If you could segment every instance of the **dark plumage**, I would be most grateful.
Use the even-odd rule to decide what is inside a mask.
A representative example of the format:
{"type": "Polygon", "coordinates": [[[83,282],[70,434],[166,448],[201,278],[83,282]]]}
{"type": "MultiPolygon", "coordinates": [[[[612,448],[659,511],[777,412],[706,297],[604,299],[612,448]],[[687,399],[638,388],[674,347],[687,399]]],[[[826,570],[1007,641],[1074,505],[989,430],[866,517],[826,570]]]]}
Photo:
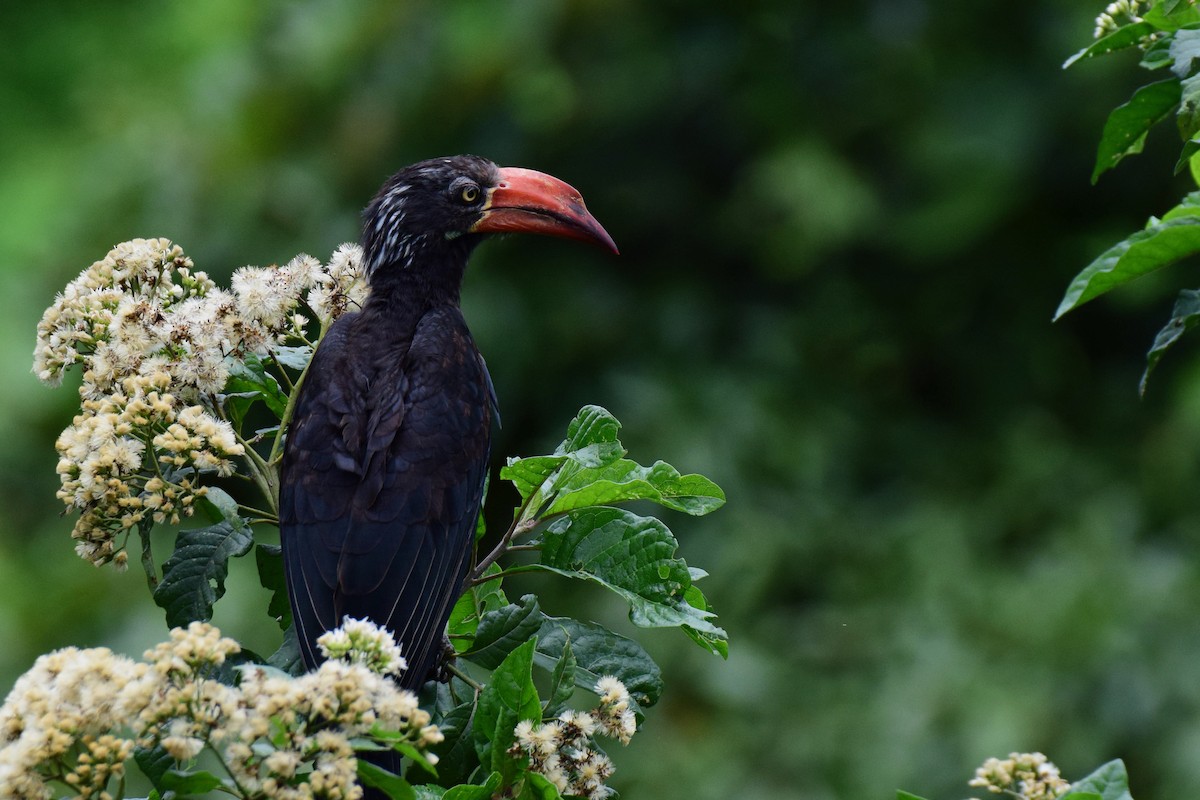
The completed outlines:
{"type": "Polygon", "coordinates": [[[310,669],[321,660],[314,640],[348,616],[370,619],[392,630],[409,664],[399,684],[418,690],[438,661],[446,621],[470,565],[473,535],[487,469],[494,398],[488,373],[459,308],[459,291],[470,251],[489,233],[526,231],[590,240],[615,250],[610,238],[587,212],[577,191],[558,180],[530,170],[503,168],[476,156],[460,156],[417,163],[390,177],[364,212],[363,249],[372,291],[362,310],[342,316],[330,329],[315,354],[296,403],[281,469],[280,524],[289,595],[304,662],[310,669]]]}

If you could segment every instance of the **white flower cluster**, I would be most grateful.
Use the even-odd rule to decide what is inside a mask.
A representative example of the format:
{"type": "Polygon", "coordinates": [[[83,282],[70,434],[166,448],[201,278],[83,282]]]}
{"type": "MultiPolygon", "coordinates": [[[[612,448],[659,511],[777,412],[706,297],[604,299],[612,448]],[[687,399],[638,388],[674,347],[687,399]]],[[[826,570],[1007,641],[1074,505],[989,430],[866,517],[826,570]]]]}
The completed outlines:
{"type": "Polygon", "coordinates": [[[351,739],[369,735],[373,728],[402,733],[402,740],[423,751],[443,738],[412,693],[399,690],[391,680],[360,665],[332,659],[313,672],[295,679],[265,668],[243,667],[240,683],[234,687],[216,679],[216,671],[228,656],[240,651],[237,644],[206,623],[193,623],[186,629],[173,629],[170,640],[146,652],[143,664],[102,649],[57,651],[41,658],[16,684],[0,711],[0,800],[44,800],[51,797],[50,781],[64,782],[77,797],[111,800],[110,781],[122,782],[124,764],[136,745],[161,748],[180,765],[186,765],[207,747],[222,760],[234,780],[225,788],[237,797],[353,799],[361,797],[351,739]]]}
{"type": "Polygon", "coordinates": [[[42,381],[57,385],[66,369],[78,363],[82,368],[81,412],[58,439],[60,499],[81,514],[73,532],[79,555],[94,563],[125,562],[124,544],[116,540],[146,518],[177,523],[204,491],[199,478],[204,473],[230,474],[245,449],[221,415],[219,399],[235,362],[250,355],[266,356],[289,340],[303,340],[307,320],[299,311],[303,302],[324,324],[365,298],[366,285],[359,272],[362,251],[355,245],[341,245],[326,266],[303,254],[281,267],[243,267],[234,274],[229,292],[219,288],[167,239],[136,240],[119,245],[68,284],[39,322],[33,369],[42,381]]]}
{"type": "Polygon", "coordinates": [[[990,758],[976,770],[976,775],[967,785],[983,788],[994,794],[1002,794],[1022,800],[1054,800],[1066,794],[1070,789],[1070,784],[1062,778],[1058,767],[1047,759],[1043,753],[1010,753],[1007,759],[990,758]]]}
{"type": "Polygon", "coordinates": [[[531,770],[545,776],[562,794],[597,800],[611,796],[615,792],[604,784],[613,772],[613,765],[607,756],[594,745],[593,737],[601,733],[627,745],[636,731],[636,720],[629,695],[623,683],[613,676],[602,676],[597,683],[596,690],[601,702],[593,712],[564,711],[558,718],[536,725],[532,721],[522,720],[514,729],[515,742],[510,752],[529,757],[531,770]]]}
{"type": "Polygon", "coordinates": [[[1145,11],[1149,4],[1148,0],[1113,0],[1095,20],[1094,38],[1099,39],[1115,31],[1126,24],[1141,22],[1141,14],[1145,11]]]}
{"type": "Polygon", "coordinates": [[[318,637],[317,644],[327,659],[338,659],[363,665],[372,671],[384,675],[396,675],[407,669],[407,663],[401,654],[400,648],[389,633],[369,620],[359,620],[347,616],[340,627],[327,632],[318,637]]]}

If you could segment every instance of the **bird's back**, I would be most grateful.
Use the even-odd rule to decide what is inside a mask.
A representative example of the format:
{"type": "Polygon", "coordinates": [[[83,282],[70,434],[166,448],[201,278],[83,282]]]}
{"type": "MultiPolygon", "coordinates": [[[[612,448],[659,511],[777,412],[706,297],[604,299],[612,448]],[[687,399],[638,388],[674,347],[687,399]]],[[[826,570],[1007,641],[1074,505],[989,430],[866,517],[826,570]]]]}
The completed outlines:
{"type": "Polygon", "coordinates": [[[409,665],[400,682],[407,688],[418,689],[440,653],[444,626],[470,563],[473,533],[481,502],[490,444],[491,398],[487,373],[458,307],[443,304],[406,320],[363,313],[347,315],[334,324],[316,353],[297,402],[285,452],[280,495],[281,537],[294,618],[305,664],[312,668],[319,660],[314,640],[323,632],[340,624],[344,616],[367,618],[392,630],[409,665]]]}

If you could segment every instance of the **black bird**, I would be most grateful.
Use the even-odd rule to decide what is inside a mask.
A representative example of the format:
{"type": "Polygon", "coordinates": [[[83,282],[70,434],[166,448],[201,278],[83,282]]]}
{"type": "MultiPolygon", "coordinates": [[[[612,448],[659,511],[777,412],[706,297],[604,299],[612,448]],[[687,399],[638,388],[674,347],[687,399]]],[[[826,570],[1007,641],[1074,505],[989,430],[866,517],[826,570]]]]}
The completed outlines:
{"type": "Polygon", "coordinates": [[[280,527],[289,597],[304,663],[311,670],[320,660],[316,637],[340,624],[344,616],[369,619],[391,630],[409,665],[398,683],[417,691],[438,663],[446,623],[470,565],[474,530],[488,465],[494,398],[491,380],[459,308],[460,289],[469,254],[489,233],[530,232],[591,241],[617,252],[612,239],[588,212],[578,191],[552,176],[521,168],[502,168],[481,157],[459,156],[419,162],[391,176],[364,211],[363,260],[371,291],[361,310],[338,318],[317,349],[297,399],[281,466],[280,527]]]}

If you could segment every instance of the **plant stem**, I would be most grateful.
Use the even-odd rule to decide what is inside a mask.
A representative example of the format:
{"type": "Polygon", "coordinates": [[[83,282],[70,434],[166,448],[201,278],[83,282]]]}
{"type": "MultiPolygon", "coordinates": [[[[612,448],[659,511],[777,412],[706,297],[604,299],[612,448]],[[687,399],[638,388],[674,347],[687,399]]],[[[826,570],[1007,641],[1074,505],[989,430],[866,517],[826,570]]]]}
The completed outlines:
{"type": "Polygon", "coordinates": [[[536,526],[537,521],[524,519],[532,493],[521,506],[513,522],[495,547],[476,567],[470,574],[467,582],[468,586],[475,585],[482,574],[506,552],[510,543],[515,536],[526,532],[536,526]]]}
{"type": "MultiPolygon", "coordinates": [[[[266,462],[272,466],[279,463],[282,453],[285,433],[294,412],[296,401],[312,363],[311,357],[291,388],[285,408],[269,454],[266,462]]],[[[314,356],[328,329],[323,326],[321,331],[312,347],[314,356]]],[[[277,502],[273,505],[277,510],[277,502]]]]}
{"type": "Polygon", "coordinates": [[[468,583],[468,588],[484,584],[490,581],[518,574],[524,574],[533,571],[537,565],[526,565],[514,567],[477,578],[470,579],[468,583]]]}
{"type": "Polygon", "coordinates": [[[476,692],[480,692],[484,687],[482,685],[452,663],[447,662],[445,665],[448,672],[457,677],[472,687],[476,692]]]}

